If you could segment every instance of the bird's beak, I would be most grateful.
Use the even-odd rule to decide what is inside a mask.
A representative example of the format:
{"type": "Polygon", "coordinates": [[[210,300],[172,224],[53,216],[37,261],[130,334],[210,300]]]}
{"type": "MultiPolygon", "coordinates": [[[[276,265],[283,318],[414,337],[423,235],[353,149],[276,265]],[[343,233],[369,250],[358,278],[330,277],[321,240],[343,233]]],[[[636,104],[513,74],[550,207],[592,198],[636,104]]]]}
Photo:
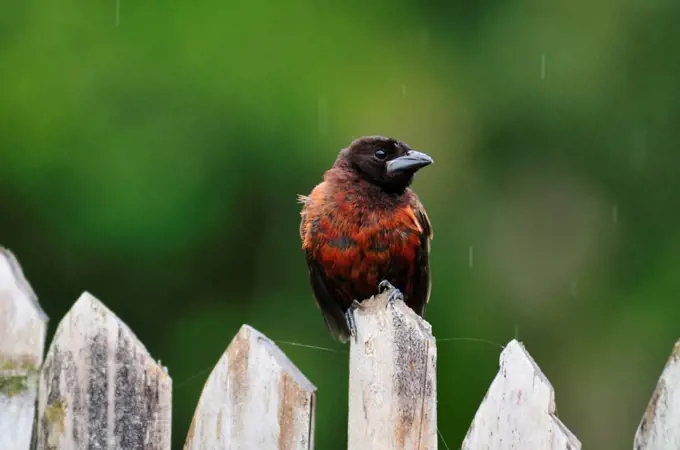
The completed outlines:
{"type": "Polygon", "coordinates": [[[424,153],[413,150],[410,150],[404,155],[387,162],[386,167],[387,173],[394,173],[409,170],[414,172],[419,169],[433,163],[433,161],[431,157],[424,153]]]}

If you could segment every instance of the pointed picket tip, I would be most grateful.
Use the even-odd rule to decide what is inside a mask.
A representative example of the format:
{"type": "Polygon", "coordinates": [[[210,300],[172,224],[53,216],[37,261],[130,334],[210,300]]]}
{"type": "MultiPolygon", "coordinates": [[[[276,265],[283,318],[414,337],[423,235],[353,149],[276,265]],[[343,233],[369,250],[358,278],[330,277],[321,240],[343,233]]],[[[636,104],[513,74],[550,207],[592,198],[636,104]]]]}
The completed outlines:
{"type": "MultiPolygon", "coordinates": [[[[40,306],[36,295],[24,275],[20,265],[14,255],[7,249],[0,247],[0,360],[12,361],[18,364],[28,364],[34,367],[38,368],[42,362],[47,322],[48,318],[40,306]]],[[[0,367],[4,364],[0,363],[0,367]]]]}
{"type": "Polygon", "coordinates": [[[133,332],[121,321],[119,317],[102,302],[88,291],[84,291],[78,298],[64,317],[58,326],[60,327],[65,323],[67,318],[71,319],[71,324],[74,320],[82,318],[88,321],[98,321],[99,324],[105,323],[106,321],[111,320],[121,324],[131,333],[133,332]]]}
{"type": "Polygon", "coordinates": [[[0,246],[0,281],[0,291],[5,290],[19,290],[33,306],[38,316],[42,321],[46,322],[48,318],[38,302],[38,299],[30,284],[25,277],[22,268],[14,254],[8,249],[0,246]]]}
{"type": "Polygon", "coordinates": [[[85,448],[93,445],[99,448],[112,448],[170,450],[171,414],[171,379],[167,373],[150,355],[145,347],[128,327],[100,301],[85,291],[59,324],[47,354],[41,375],[38,408],[38,450],[53,448],[85,448]]]}
{"type": "Polygon", "coordinates": [[[474,418],[463,443],[462,450],[474,450],[482,448],[520,448],[526,450],[579,450],[582,444],[571,431],[557,418],[553,387],[521,343],[513,339],[503,350],[500,357],[500,368],[474,418]]]}
{"type": "Polygon", "coordinates": [[[680,447],[680,339],[675,344],[664,368],[642,419],[636,431],[634,449],[639,450],[661,450],[680,447]]]}
{"type": "Polygon", "coordinates": [[[48,319],[39,304],[35,293],[26,279],[19,263],[11,251],[0,246],[0,450],[28,450],[32,439],[38,374],[42,362],[47,324],[48,319]]]}
{"type": "Polygon", "coordinates": [[[184,450],[213,450],[229,448],[244,450],[266,449],[307,450],[313,447],[314,421],[316,397],[316,388],[270,339],[249,325],[243,325],[219,360],[205,384],[184,446],[184,450]]]}

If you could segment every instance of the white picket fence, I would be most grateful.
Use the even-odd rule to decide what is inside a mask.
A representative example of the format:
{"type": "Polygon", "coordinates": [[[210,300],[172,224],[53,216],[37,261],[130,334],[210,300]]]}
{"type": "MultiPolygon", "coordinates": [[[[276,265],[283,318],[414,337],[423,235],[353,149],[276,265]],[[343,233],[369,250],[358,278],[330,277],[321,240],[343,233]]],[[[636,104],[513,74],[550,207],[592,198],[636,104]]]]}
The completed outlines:
{"type": "MultiPolygon", "coordinates": [[[[12,253],[0,247],[0,450],[141,449],[170,450],[172,382],[167,369],[153,359],[131,331],[119,318],[91,294],[83,293],[59,324],[44,361],[43,354],[47,319],[12,253]]],[[[388,308],[385,294],[366,300],[356,314],[358,334],[350,349],[348,444],[349,450],[437,450],[437,420],[436,345],[429,326],[400,301],[388,308]]],[[[215,366],[204,387],[184,446],[185,450],[238,449],[312,449],[314,445],[314,425],[316,389],[273,342],[249,325],[243,325],[215,366]]],[[[461,449],[578,450],[582,444],[555,415],[554,389],[522,344],[513,339],[500,354],[500,369],[476,413],[461,449]]],[[[676,345],[635,435],[635,450],[680,449],[680,343],[676,345]]]]}

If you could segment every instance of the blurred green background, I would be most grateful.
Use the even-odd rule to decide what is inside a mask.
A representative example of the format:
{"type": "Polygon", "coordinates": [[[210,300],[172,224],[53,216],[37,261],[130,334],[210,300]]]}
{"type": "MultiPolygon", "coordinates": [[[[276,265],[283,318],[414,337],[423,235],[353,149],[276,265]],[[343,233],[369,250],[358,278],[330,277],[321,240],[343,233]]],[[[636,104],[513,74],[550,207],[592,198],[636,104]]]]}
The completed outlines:
{"type": "MultiPolygon", "coordinates": [[[[298,193],[307,194],[334,160],[338,150],[360,135],[381,134],[398,138],[432,155],[436,163],[419,173],[414,186],[430,214],[435,234],[432,250],[433,294],[427,315],[438,338],[481,338],[502,344],[518,336],[554,385],[560,417],[588,449],[627,449],[674,341],[680,337],[680,228],[678,224],[680,113],[680,4],[669,1],[619,1],[393,2],[151,1],[47,2],[6,2],[0,15],[0,242],[15,252],[51,320],[49,334],[84,289],[94,294],[114,310],[169,369],[174,382],[173,443],[181,449],[204,380],[242,323],[249,323],[271,338],[337,349],[334,353],[281,344],[281,348],[318,388],[316,448],[346,449],[347,347],[333,343],[313,302],[298,234],[298,193]]],[[[458,447],[498,367],[499,347],[471,341],[442,341],[438,347],[439,429],[451,448],[458,447]]]]}

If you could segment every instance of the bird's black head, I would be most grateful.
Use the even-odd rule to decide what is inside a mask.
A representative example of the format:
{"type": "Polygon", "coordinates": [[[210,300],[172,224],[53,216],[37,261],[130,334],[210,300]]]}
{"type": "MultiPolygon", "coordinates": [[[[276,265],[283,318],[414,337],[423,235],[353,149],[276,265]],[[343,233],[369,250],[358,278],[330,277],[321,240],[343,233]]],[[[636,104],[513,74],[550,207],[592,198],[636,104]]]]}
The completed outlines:
{"type": "Polygon", "coordinates": [[[421,168],[430,164],[434,161],[424,153],[413,150],[405,143],[390,138],[379,136],[369,136],[357,139],[346,149],[341,152],[340,158],[345,160],[351,169],[356,171],[366,180],[381,187],[387,192],[402,193],[410,185],[416,172],[421,168]]]}

